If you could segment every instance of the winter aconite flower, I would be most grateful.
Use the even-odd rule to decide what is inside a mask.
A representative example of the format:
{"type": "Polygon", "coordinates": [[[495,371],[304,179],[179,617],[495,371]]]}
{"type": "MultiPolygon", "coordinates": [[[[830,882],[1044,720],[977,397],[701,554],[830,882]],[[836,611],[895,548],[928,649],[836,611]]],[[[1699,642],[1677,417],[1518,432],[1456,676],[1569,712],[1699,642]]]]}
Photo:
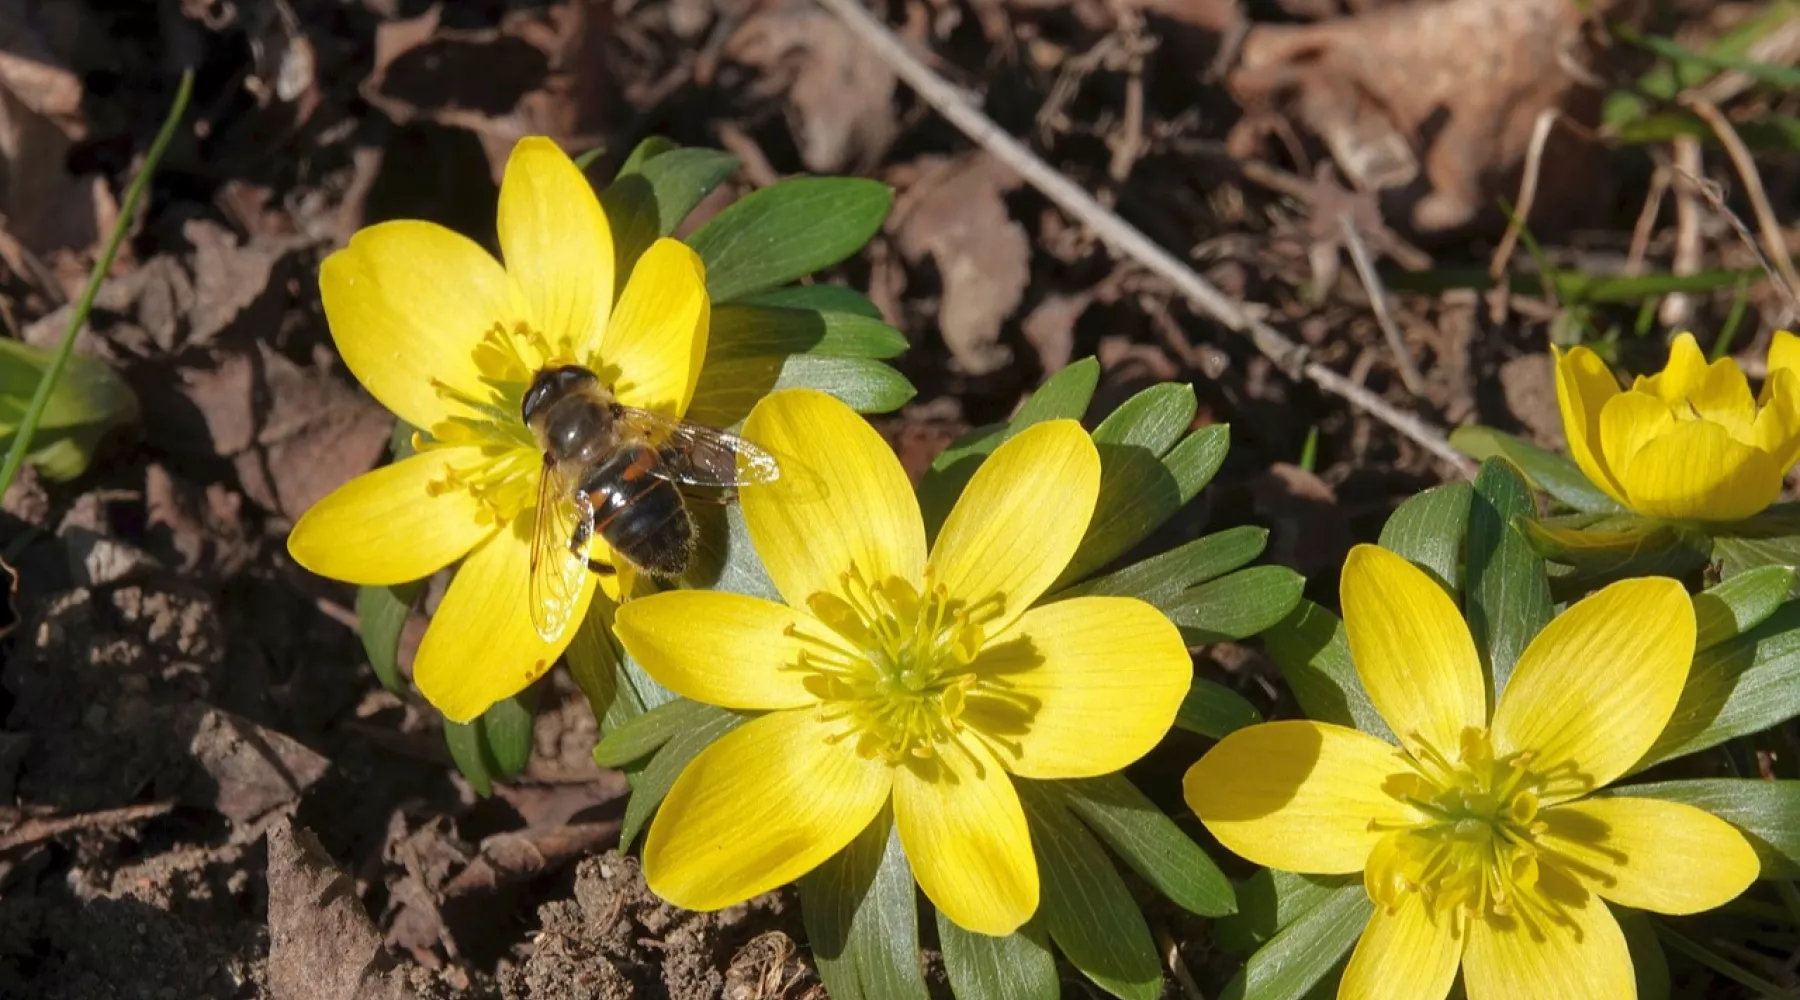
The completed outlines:
{"type": "Polygon", "coordinates": [[[1635,996],[1633,969],[1620,928],[1604,901],[1667,914],[1692,913],[1721,905],[1745,889],[1758,873],[1758,860],[1743,835],[1725,821],[1692,806],[1641,797],[1592,795],[1627,772],[1650,748],[1673,713],[1693,655],[1696,627],[1691,601],[1678,583],[1665,577],[1616,582],[1568,608],[1530,641],[1491,715],[1476,645],[1450,597],[1419,569],[1395,554],[1363,544],[1349,555],[1341,584],[1345,626],[1356,673],[1400,746],[1350,728],[1301,720],[1256,725],[1230,734],[1185,776],[1185,797],[1208,829],[1228,848],[1262,865],[1311,875],[1361,872],[1376,907],[1344,973],[1338,996],[1347,1000],[1443,1000],[1461,966],[1469,1000],[1618,1000],[1635,996]]]}
{"type": "Polygon", "coordinates": [[[1595,352],[1581,346],[1556,356],[1557,395],[1570,453],[1587,477],[1620,504],[1641,515],[1662,520],[1727,522],[1757,515],[1777,498],[1785,474],[1800,457],[1800,338],[1780,330],[1768,354],[1768,373],[1759,397],[1753,397],[1747,379],[1734,360],[1725,358],[1709,364],[1691,334],[1682,334],[1674,341],[1666,367],[1658,375],[1638,377],[1628,391],[1623,389],[1595,352]]]}
{"type": "MultiPolygon", "coordinates": [[[[576,363],[597,371],[622,403],[681,416],[691,398],[707,342],[709,304],[698,256],[677,241],[661,239],[642,255],[615,305],[613,238],[593,188],[569,158],[548,139],[526,138],[513,149],[500,189],[497,232],[504,264],[465,237],[427,221],[389,221],[363,230],[321,266],[321,294],[333,338],[348,368],[385,407],[424,432],[415,439],[420,453],[353,480],[308,510],[291,532],[288,548],[298,563],[321,575],[360,584],[392,584],[419,579],[462,559],[415,657],[414,679],[425,696],[451,720],[466,721],[526,687],[555,661],[577,629],[571,626],[555,643],[540,638],[527,609],[529,545],[542,456],[520,416],[521,397],[536,369],[550,363],[576,363]]],[[[595,575],[588,574],[575,613],[577,622],[592,597],[595,575]]],[[[591,558],[607,562],[605,543],[596,541],[591,558]]]]}
{"type": "Polygon", "coordinates": [[[742,493],[748,532],[785,604],[728,593],[685,591],[643,597],[621,607],[615,627],[627,651],[658,681],[689,698],[757,715],[704,750],[674,783],[648,834],[643,856],[649,886],[675,904],[702,911],[730,905],[799,877],[842,849],[889,806],[917,882],[942,912],[965,928],[993,935],[1010,934],[1038,905],[1038,868],[1013,777],[1043,779],[1091,776],[1118,770],[1152,748],[1168,729],[1191,679],[1191,663],[1179,631],[1153,607],[1136,599],[1090,596],[1037,604],[1076,551],[1095,508],[1101,466],[1095,447],[1080,425],[1066,419],[1033,425],[999,447],[977,470],[928,553],[920,510],[899,461],[877,433],[842,403],[817,392],[793,389],[762,400],[745,423],[744,435],[785,456],[782,480],[742,493]]]}

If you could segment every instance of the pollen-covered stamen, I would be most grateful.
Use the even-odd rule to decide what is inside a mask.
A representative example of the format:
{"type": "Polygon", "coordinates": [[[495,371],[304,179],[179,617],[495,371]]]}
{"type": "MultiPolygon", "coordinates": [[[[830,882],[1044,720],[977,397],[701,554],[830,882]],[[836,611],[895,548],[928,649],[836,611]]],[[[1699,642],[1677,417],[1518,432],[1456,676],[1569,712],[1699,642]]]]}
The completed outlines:
{"type": "Polygon", "coordinates": [[[1417,893],[1435,911],[1449,916],[1459,929],[1470,918],[1499,918],[1520,920],[1536,933],[1553,923],[1570,924],[1561,904],[1546,894],[1539,885],[1540,869],[1548,857],[1537,842],[1546,828],[1538,814],[1543,778],[1531,769],[1532,753],[1522,752],[1496,757],[1487,731],[1473,727],[1464,730],[1454,760],[1417,733],[1409,734],[1411,773],[1390,778],[1384,790],[1421,814],[1419,821],[1375,827],[1393,831],[1372,856],[1366,882],[1373,899],[1386,906],[1396,907],[1405,893],[1417,893]]]}
{"type": "Polygon", "coordinates": [[[840,576],[837,591],[816,593],[807,600],[809,611],[833,634],[819,637],[797,627],[787,631],[805,645],[789,668],[805,672],[808,689],[820,699],[826,718],[848,718],[860,752],[894,761],[930,757],[961,735],[967,696],[978,680],[970,666],[986,642],[984,627],[1003,613],[1003,599],[997,597],[973,605],[952,598],[944,587],[927,580],[923,592],[908,581],[893,577],[872,581],[856,565],[840,576]]]}

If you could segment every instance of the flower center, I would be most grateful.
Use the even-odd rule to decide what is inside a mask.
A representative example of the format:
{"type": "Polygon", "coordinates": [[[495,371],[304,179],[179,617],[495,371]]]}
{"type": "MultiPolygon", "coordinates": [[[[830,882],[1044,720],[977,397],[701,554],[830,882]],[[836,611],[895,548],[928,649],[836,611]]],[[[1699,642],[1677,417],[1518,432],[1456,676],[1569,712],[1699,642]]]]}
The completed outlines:
{"type": "Polygon", "coordinates": [[[479,519],[506,523],[532,504],[542,459],[532,435],[520,417],[520,404],[535,372],[546,361],[568,352],[558,351],[542,333],[522,321],[510,327],[496,321],[473,350],[472,357],[479,379],[479,387],[453,386],[435,379],[431,383],[438,396],[450,404],[452,415],[431,426],[426,433],[414,432],[413,443],[416,452],[452,446],[474,446],[479,454],[471,460],[446,469],[444,475],[427,485],[431,495],[466,489],[480,504],[479,519]]]}
{"type": "Polygon", "coordinates": [[[998,597],[977,605],[951,599],[943,587],[926,580],[923,592],[895,576],[871,583],[855,565],[840,577],[840,593],[816,592],[806,601],[814,616],[832,631],[831,636],[814,636],[790,625],[789,633],[807,644],[790,668],[806,673],[806,687],[820,699],[828,718],[847,718],[861,754],[897,762],[907,757],[928,758],[963,732],[962,716],[968,693],[978,680],[972,664],[986,641],[984,626],[1000,616],[1002,600],[998,597]]]}
{"type": "Polygon", "coordinates": [[[1414,771],[1388,779],[1384,791],[1418,810],[1424,818],[1396,829],[1373,851],[1365,878],[1368,891],[1376,903],[1393,908],[1405,893],[1418,893],[1435,914],[1449,915],[1459,932],[1469,918],[1512,918],[1538,929],[1545,923],[1570,923],[1559,902],[1549,897],[1539,885],[1540,866],[1548,857],[1537,841],[1547,828],[1539,816],[1539,797],[1546,785],[1545,777],[1531,770],[1532,754],[1524,751],[1496,758],[1487,730],[1473,727],[1464,730],[1455,761],[1415,735],[1420,754],[1408,758],[1414,771]]]}

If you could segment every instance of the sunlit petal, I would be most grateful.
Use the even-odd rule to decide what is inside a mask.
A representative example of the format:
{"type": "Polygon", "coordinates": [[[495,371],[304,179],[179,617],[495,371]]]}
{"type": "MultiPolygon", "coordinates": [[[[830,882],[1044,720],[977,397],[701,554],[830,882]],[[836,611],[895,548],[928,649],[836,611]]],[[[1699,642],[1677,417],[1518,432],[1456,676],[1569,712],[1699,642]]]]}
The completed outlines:
{"type": "Polygon", "coordinates": [[[1453,933],[1452,922],[1447,916],[1435,919],[1417,893],[1406,893],[1392,911],[1378,905],[1356,946],[1339,986],[1338,1000],[1443,1000],[1454,981],[1462,952],[1462,939],[1453,933]]]}
{"type": "Polygon", "coordinates": [[[1672,405],[1678,405],[1703,391],[1709,375],[1708,361],[1691,333],[1683,332],[1671,342],[1668,359],[1662,371],[1653,375],[1637,377],[1633,389],[1653,394],[1672,405]]]}
{"type": "Polygon", "coordinates": [[[527,302],[530,318],[564,361],[574,361],[590,355],[606,329],[613,291],[613,251],[610,227],[591,185],[556,143],[544,137],[526,137],[515,145],[503,175],[498,206],[498,236],[507,271],[515,278],[527,302]]]}
{"type": "Polygon", "coordinates": [[[1656,799],[1622,796],[1586,799],[1557,806],[1540,814],[1548,829],[1538,841],[1561,858],[1559,862],[1592,891],[1609,900],[1638,909],[1670,914],[1696,913],[1723,905],[1747,888],[1760,874],[1760,862],[1746,838],[1731,824],[1695,806],[1656,799]]]}
{"type": "Polygon", "coordinates": [[[1104,774],[1120,769],[1148,752],[1167,732],[1192,681],[1192,663],[1178,629],[1156,609],[1140,600],[1111,597],[1080,597],[1032,608],[1006,632],[990,640],[972,666],[981,679],[968,696],[964,720],[988,739],[1005,766],[1014,773],[1030,778],[1071,778],[1104,774]]]}
{"type": "Polygon", "coordinates": [[[1486,687],[1470,630],[1449,594],[1405,558],[1376,546],[1364,544],[1350,550],[1343,571],[1339,588],[1349,646],[1357,673],[1378,711],[1404,745],[1416,747],[1420,739],[1443,752],[1457,746],[1464,728],[1486,724],[1486,687]]]}
{"type": "Polygon", "coordinates": [[[1025,816],[1010,778],[978,740],[963,740],[960,745],[939,745],[940,752],[927,759],[912,758],[894,769],[894,808],[900,838],[918,884],[940,911],[965,929],[995,936],[1011,934],[1036,911],[1039,893],[1038,871],[1025,816]]]}
{"type": "Polygon", "coordinates": [[[1689,597],[1677,581],[1666,578],[1639,578],[1614,583],[1572,605],[1536,635],[1521,656],[1496,709],[1492,731],[1496,752],[1532,751],[1531,770],[1552,780],[1546,800],[1566,799],[1612,782],[1645,754],[1668,723],[1686,679],[1695,646],[1696,622],[1689,597]]]}
{"type": "Polygon", "coordinates": [[[673,415],[684,414],[691,400],[706,349],[710,312],[703,265],[695,252],[677,240],[659,239],[640,257],[632,272],[599,350],[599,366],[602,376],[613,383],[620,403],[673,415]]]}
{"type": "Polygon", "coordinates": [[[1254,725],[1231,733],[1188,770],[1183,781],[1184,798],[1210,832],[1227,848],[1255,863],[1282,870],[1310,874],[1342,874],[1361,870],[1375,844],[1386,834],[1379,829],[1418,821],[1418,813],[1382,789],[1393,777],[1411,773],[1399,749],[1375,737],[1343,727],[1300,719],[1254,725]]]}
{"type": "Polygon", "coordinates": [[[448,468],[473,466],[483,460],[475,448],[442,448],[416,455],[357,477],[319,501],[302,516],[289,534],[288,549],[296,562],[322,576],[363,585],[390,585],[421,579],[462,557],[497,529],[473,494],[463,489],[432,491],[429,484],[442,480],[448,468]]]}
{"type": "Polygon", "coordinates": [[[804,687],[807,675],[793,668],[804,651],[818,652],[801,635],[830,636],[829,632],[800,611],[758,598],[733,593],[683,590],[660,593],[629,601],[617,610],[615,632],[626,650],[657,681],[680,695],[728,708],[754,710],[796,708],[819,700],[804,687]]]}
{"type": "Polygon", "coordinates": [[[1606,463],[1600,449],[1599,419],[1605,404],[1621,392],[1618,381],[1597,354],[1588,348],[1578,346],[1565,353],[1554,348],[1557,397],[1570,454],[1590,481],[1621,503],[1625,502],[1624,493],[1606,463]]]}
{"type": "Polygon", "coordinates": [[[1763,386],[1764,404],[1757,417],[1755,428],[1755,445],[1773,457],[1773,466],[1785,472],[1800,459],[1800,371],[1789,369],[1772,370],[1763,386]]]}
{"type": "MultiPolygon", "coordinates": [[[[515,519],[478,548],[460,565],[422,640],[414,662],[414,681],[429,702],[451,721],[468,722],[502,699],[517,694],[549,669],[578,630],[569,627],[555,643],[544,641],[531,621],[528,602],[531,513],[515,519]]],[[[586,574],[571,620],[581,621],[594,591],[594,574],[586,574]]]]}
{"type": "Polygon", "coordinates": [[[857,754],[854,739],[838,739],[842,723],[826,723],[811,708],[775,712],[746,722],[702,751],[677,778],[653,820],[643,851],[644,874],[651,889],[666,900],[687,909],[710,911],[737,903],[803,876],[850,843],[882,810],[892,786],[889,765],[857,754]]]}
{"type": "Polygon", "coordinates": [[[468,395],[485,396],[473,350],[496,325],[510,326],[524,318],[524,304],[506,272],[485,250],[467,238],[434,223],[393,220],[357,231],[345,248],[330,255],[320,267],[320,294],[333,339],[347,367],[380,403],[413,425],[425,429],[462,410],[453,408],[433,385],[433,379],[468,395]]]}
{"type": "Polygon", "coordinates": [[[1464,982],[1469,1000],[1629,1000],[1636,995],[1635,976],[1623,934],[1604,902],[1547,868],[1538,884],[1558,905],[1563,921],[1536,928],[1516,919],[1489,918],[1469,921],[1463,964],[1464,982]]]}
{"type": "MultiPolygon", "coordinates": [[[[1770,376],[1778,371],[1787,370],[1800,376],[1800,337],[1787,330],[1779,330],[1774,333],[1766,359],[1766,367],[1770,376]]],[[[1765,383],[1764,398],[1766,399],[1768,389],[1765,383]]]]}
{"type": "Polygon", "coordinates": [[[1599,446],[1611,471],[1619,483],[1627,482],[1632,461],[1648,442],[1672,429],[1677,421],[1669,405],[1653,394],[1633,391],[1615,395],[1601,410],[1599,446]]]}
{"type": "Polygon", "coordinates": [[[1713,521],[1732,521],[1750,517],[1768,506],[1779,494],[1783,470],[1776,467],[1774,457],[1735,439],[1720,425],[1702,421],[1686,421],[1642,447],[1621,477],[1632,510],[1651,517],[1713,521]]]}
{"type": "Polygon", "coordinates": [[[1078,547],[1090,521],[1098,495],[1101,462],[1090,436],[1074,420],[1055,420],[1032,425],[1001,445],[975,472],[939,532],[928,563],[931,579],[974,607],[998,599],[1000,613],[987,627],[998,631],[1022,613],[1056,580],[1078,547]]]}
{"type": "Polygon", "coordinates": [[[814,593],[842,594],[844,575],[854,567],[872,584],[894,577],[916,587],[926,563],[924,528],[911,485],[894,452],[870,425],[841,401],[815,390],[790,390],[773,394],[757,405],[744,425],[744,436],[774,452],[781,464],[780,478],[771,485],[744,487],[741,502],[748,531],[772,581],[790,606],[803,607],[814,593]]]}

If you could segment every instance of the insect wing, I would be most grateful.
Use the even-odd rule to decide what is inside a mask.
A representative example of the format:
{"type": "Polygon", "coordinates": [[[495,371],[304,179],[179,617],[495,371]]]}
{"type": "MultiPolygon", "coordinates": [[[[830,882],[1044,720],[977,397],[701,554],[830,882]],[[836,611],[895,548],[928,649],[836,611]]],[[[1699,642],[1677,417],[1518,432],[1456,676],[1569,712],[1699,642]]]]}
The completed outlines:
{"type": "Polygon", "coordinates": [[[669,418],[644,410],[625,408],[619,419],[624,425],[658,449],[661,462],[650,473],[656,477],[687,486],[728,488],[771,483],[780,477],[780,465],[774,455],[762,447],[740,436],[719,429],[669,418]]]}
{"type": "Polygon", "coordinates": [[[556,464],[546,461],[541,472],[531,543],[528,601],[534,627],[544,640],[554,642],[563,634],[575,613],[587,569],[591,537],[578,546],[573,543],[583,514],[574,497],[574,488],[556,464]]]}

